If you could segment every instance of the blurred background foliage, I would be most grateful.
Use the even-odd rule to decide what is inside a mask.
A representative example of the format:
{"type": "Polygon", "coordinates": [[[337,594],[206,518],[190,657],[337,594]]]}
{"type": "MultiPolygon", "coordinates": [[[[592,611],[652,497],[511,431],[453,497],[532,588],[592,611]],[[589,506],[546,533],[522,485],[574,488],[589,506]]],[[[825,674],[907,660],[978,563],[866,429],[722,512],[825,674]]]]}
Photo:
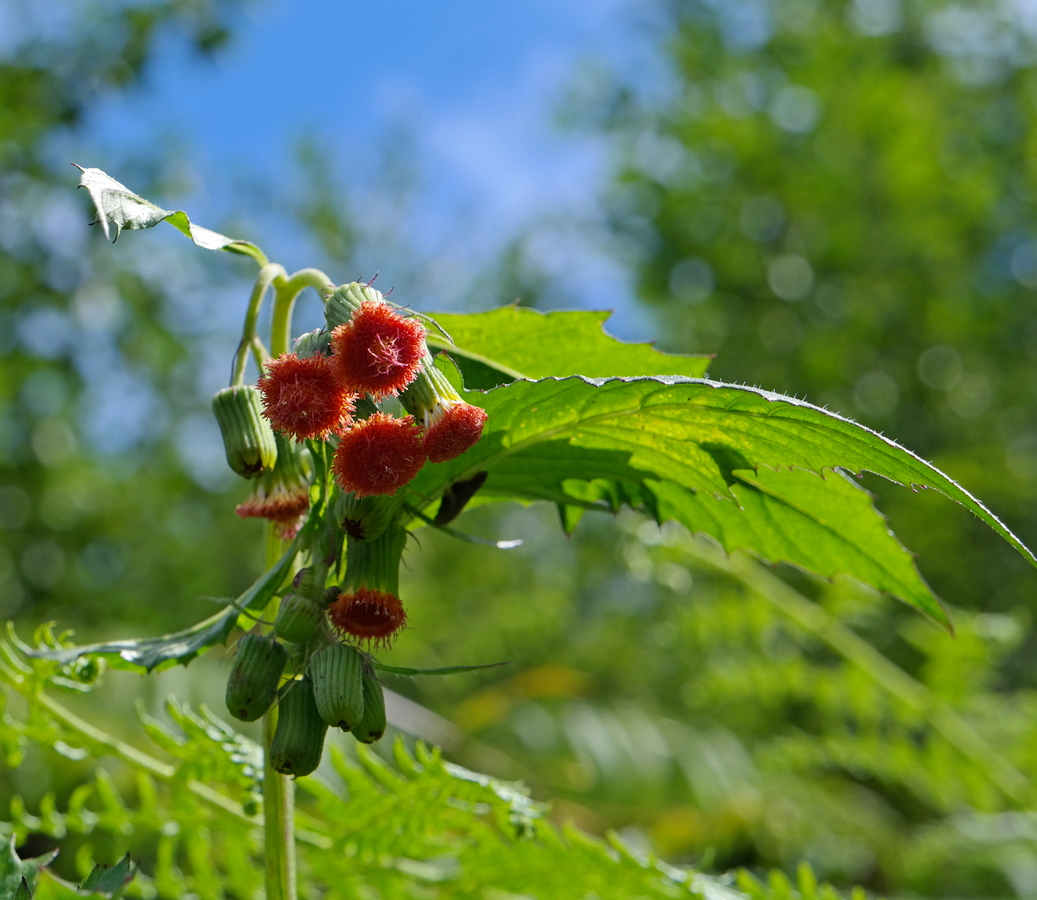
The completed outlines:
{"type": "MultiPolygon", "coordinates": [[[[719,557],[708,542],[622,514],[617,521],[586,517],[569,541],[560,540],[554,510],[480,507],[458,521],[465,530],[527,542],[506,554],[421,531],[413,538],[403,584],[412,624],[390,656],[400,666],[511,661],[476,675],[393,683],[392,719],[403,732],[440,742],[451,759],[498,776],[525,779],[556,816],[597,833],[614,827],[632,844],[708,870],[785,868],[807,858],[822,878],[896,897],[1037,897],[1034,573],[989,531],[941,499],[867,482],[958,625],[953,640],[901,605],[844,581],[824,585],[793,571],[719,557]]],[[[543,307],[565,305],[565,291],[538,266],[534,245],[577,228],[625,266],[666,350],[717,353],[711,375],[807,397],[890,435],[965,483],[1033,547],[1037,541],[1037,320],[1030,309],[1037,278],[1034,16],[1028,4],[881,0],[675,0],[631,7],[631,30],[667,64],[670,81],[652,89],[600,66],[581,69],[557,111],[565,126],[607,136],[615,164],[595,222],[545,221],[539,231],[520,235],[452,304],[472,310],[514,300],[543,307]]],[[[87,213],[62,154],[91,105],[112,91],[143,91],[154,46],[177,31],[211,54],[233,33],[235,5],[179,1],[83,6],[59,26],[12,44],[0,61],[0,612],[23,631],[52,618],[84,640],[174,631],[211,612],[207,597],[235,595],[259,569],[261,529],[232,515],[246,490],[224,473],[207,399],[223,382],[252,274],[246,261],[202,255],[174,234],[127,235],[112,249],[83,227],[87,213]]],[[[398,297],[418,296],[430,261],[399,238],[417,168],[404,135],[385,135],[380,208],[359,214],[319,143],[300,142],[294,192],[240,190],[241,221],[203,223],[256,240],[276,259],[275,242],[249,225],[274,209],[293,221],[305,258],[344,280],[371,270],[370,258],[398,259],[398,297]]],[[[215,655],[147,680],[112,672],[100,696],[108,729],[135,741],[134,698],[159,716],[166,690],[222,713],[222,668],[215,655]]],[[[82,765],[48,750],[0,771],[0,816],[14,793],[35,812],[49,790],[62,802],[87,775],[82,765]]],[[[183,186],[175,146],[108,169],[144,196],[173,197],[183,186]]],[[[136,789],[117,763],[106,765],[126,797],[136,789]]]]}

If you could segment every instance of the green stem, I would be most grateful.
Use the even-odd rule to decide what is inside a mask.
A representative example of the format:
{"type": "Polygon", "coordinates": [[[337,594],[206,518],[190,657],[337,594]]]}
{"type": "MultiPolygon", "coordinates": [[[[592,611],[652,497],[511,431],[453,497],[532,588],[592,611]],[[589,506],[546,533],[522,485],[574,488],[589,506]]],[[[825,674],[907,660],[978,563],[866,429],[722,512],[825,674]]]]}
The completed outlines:
{"type": "Polygon", "coordinates": [[[271,765],[269,751],[276,723],[276,707],[263,718],[264,768],[263,794],[264,798],[266,896],[267,900],[296,900],[296,863],[294,825],[294,785],[289,778],[275,771],[271,765]]]}
{"type": "Polygon", "coordinates": [[[280,275],[274,282],[275,294],[271,326],[271,354],[276,357],[288,351],[290,339],[292,310],[297,297],[306,287],[313,287],[322,297],[332,284],[330,278],[318,269],[302,269],[290,276],[280,275]]]}
{"type": "Polygon", "coordinates": [[[266,264],[261,269],[253,288],[244,322],[242,336],[235,354],[232,372],[231,386],[242,386],[249,352],[252,348],[256,334],[256,325],[264,296],[272,283],[285,277],[286,273],[283,267],[277,264],[266,264]]]}
{"type": "MultiPolygon", "coordinates": [[[[270,748],[276,726],[277,710],[276,704],[263,718],[263,737],[264,759],[263,783],[266,900],[297,900],[294,806],[294,782],[274,769],[270,760],[270,748]]],[[[285,543],[279,537],[272,523],[267,530],[265,555],[267,568],[276,563],[284,551],[285,543]]]]}

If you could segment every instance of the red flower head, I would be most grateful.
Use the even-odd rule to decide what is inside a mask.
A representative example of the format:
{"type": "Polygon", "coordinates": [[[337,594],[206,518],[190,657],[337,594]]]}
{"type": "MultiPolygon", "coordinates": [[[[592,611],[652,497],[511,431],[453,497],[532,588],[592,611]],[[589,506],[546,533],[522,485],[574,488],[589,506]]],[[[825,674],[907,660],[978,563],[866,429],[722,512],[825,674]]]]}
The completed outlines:
{"type": "Polygon", "coordinates": [[[267,374],[259,379],[257,386],[262,395],[263,412],[275,430],[301,440],[308,438],[324,439],[331,433],[349,425],[354,408],[354,397],[348,393],[337,377],[335,367],[330,358],[316,355],[300,359],[293,353],[286,353],[266,364],[267,374]]]}
{"type": "Polygon", "coordinates": [[[402,419],[377,411],[367,419],[358,422],[341,435],[332,466],[334,477],[343,490],[360,496],[391,494],[414,478],[426,460],[422,442],[423,434],[410,415],[402,419]]]}
{"type": "Polygon", "coordinates": [[[428,415],[424,444],[428,459],[432,462],[444,462],[459,456],[477,443],[481,436],[488,414],[482,409],[462,400],[441,405],[428,415]]]}
{"type": "Polygon", "coordinates": [[[417,320],[403,317],[386,304],[365,300],[353,314],[349,321],[335,328],[332,334],[333,357],[339,377],[346,389],[361,395],[369,394],[378,399],[397,394],[413,381],[420,366],[425,347],[425,330],[417,320]]]}
{"type": "Polygon", "coordinates": [[[328,608],[327,613],[333,628],[343,637],[348,636],[380,646],[388,648],[394,636],[405,627],[407,617],[401,602],[394,594],[362,587],[354,592],[343,592],[328,608]]]}
{"type": "Polygon", "coordinates": [[[237,515],[243,518],[252,517],[264,518],[276,524],[281,539],[288,540],[294,538],[309,508],[310,502],[310,485],[299,448],[276,434],[277,462],[273,469],[263,473],[254,483],[252,492],[246,501],[236,508],[237,515]]]}

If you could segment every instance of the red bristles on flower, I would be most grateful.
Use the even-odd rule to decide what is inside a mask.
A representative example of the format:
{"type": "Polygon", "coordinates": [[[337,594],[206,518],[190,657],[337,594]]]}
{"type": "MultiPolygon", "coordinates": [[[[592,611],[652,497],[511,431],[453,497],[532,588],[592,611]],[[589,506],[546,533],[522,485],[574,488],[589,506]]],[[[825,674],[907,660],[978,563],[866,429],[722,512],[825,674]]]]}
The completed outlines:
{"type": "Polygon", "coordinates": [[[242,518],[253,517],[264,518],[274,523],[282,539],[289,540],[294,537],[310,504],[309,492],[307,486],[301,485],[294,489],[290,489],[278,482],[268,493],[261,482],[247,500],[236,508],[237,515],[242,518]]]}
{"type": "Polygon", "coordinates": [[[330,358],[316,355],[300,359],[293,353],[286,353],[266,364],[267,374],[258,380],[257,386],[262,395],[263,412],[275,430],[299,440],[310,438],[323,439],[351,422],[355,397],[347,391],[336,375],[336,369],[330,358]]]}
{"type": "Polygon", "coordinates": [[[333,627],[342,637],[349,636],[388,648],[395,634],[405,627],[407,617],[400,600],[391,593],[365,588],[352,592],[342,593],[328,608],[327,613],[333,627]]]}
{"type": "Polygon", "coordinates": [[[361,395],[369,394],[377,400],[400,392],[416,378],[424,352],[425,330],[417,320],[403,317],[386,304],[369,301],[364,301],[348,322],[337,327],[332,333],[332,357],[340,378],[346,389],[361,395]]]}
{"type": "Polygon", "coordinates": [[[332,469],[335,479],[343,490],[360,496],[392,494],[415,477],[426,460],[422,439],[423,434],[410,415],[402,419],[377,411],[342,434],[333,460],[332,469]]]}
{"type": "Polygon", "coordinates": [[[459,456],[477,443],[481,437],[487,414],[484,410],[463,401],[459,401],[445,406],[430,415],[425,435],[424,446],[429,462],[444,462],[459,456]]]}

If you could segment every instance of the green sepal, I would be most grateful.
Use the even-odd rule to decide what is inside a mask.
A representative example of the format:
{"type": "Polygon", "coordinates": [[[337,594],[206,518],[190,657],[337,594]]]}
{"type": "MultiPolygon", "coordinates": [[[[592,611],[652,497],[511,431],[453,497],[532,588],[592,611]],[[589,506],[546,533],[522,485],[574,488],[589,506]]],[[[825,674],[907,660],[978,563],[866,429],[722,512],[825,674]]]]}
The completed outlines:
{"type": "Polygon", "coordinates": [[[292,643],[301,644],[309,640],[316,631],[324,614],[323,607],[302,594],[288,594],[281,601],[274,623],[274,632],[279,638],[292,643]]]}
{"type": "Polygon", "coordinates": [[[222,389],[212,398],[212,410],[219,426],[223,440],[226,458],[231,469],[241,477],[249,479],[273,468],[278,458],[277,447],[272,429],[263,414],[259,391],[253,385],[238,385],[222,389]]]}
{"type": "Polygon", "coordinates": [[[334,502],[334,514],[336,520],[349,537],[359,541],[369,541],[380,537],[398,514],[403,504],[405,492],[401,490],[397,494],[386,496],[370,496],[358,497],[351,492],[338,494],[334,502]]]}
{"type": "Polygon", "coordinates": [[[280,773],[297,777],[312,773],[320,763],[327,726],[319,713],[314,699],[312,681],[308,676],[290,684],[279,704],[277,725],[269,750],[271,763],[274,769],[280,773]]]}
{"type": "Polygon", "coordinates": [[[364,301],[368,301],[376,303],[384,303],[384,298],[381,292],[363,283],[353,282],[339,287],[326,298],[324,312],[328,330],[332,331],[337,327],[350,321],[353,315],[361,306],[364,301]]]}
{"type": "Polygon", "coordinates": [[[271,637],[249,632],[239,641],[235,660],[229,675],[226,690],[226,703],[229,713],[240,720],[248,722],[258,720],[272,705],[287,658],[287,653],[284,647],[271,637]]]}
{"type": "Polygon", "coordinates": [[[358,741],[369,744],[377,741],[384,735],[387,725],[383,687],[375,676],[365,668],[362,675],[363,698],[364,708],[362,720],[353,728],[353,735],[358,741]]]}
{"type": "Polygon", "coordinates": [[[315,654],[311,660],[308,673],[312,680],[315,701],[322,719],[330,726],[349,731],[361,722],[364,712],[363,667],[363,657],[356,648],[348,644],[334,643],[323,648],[315,654]]]}

